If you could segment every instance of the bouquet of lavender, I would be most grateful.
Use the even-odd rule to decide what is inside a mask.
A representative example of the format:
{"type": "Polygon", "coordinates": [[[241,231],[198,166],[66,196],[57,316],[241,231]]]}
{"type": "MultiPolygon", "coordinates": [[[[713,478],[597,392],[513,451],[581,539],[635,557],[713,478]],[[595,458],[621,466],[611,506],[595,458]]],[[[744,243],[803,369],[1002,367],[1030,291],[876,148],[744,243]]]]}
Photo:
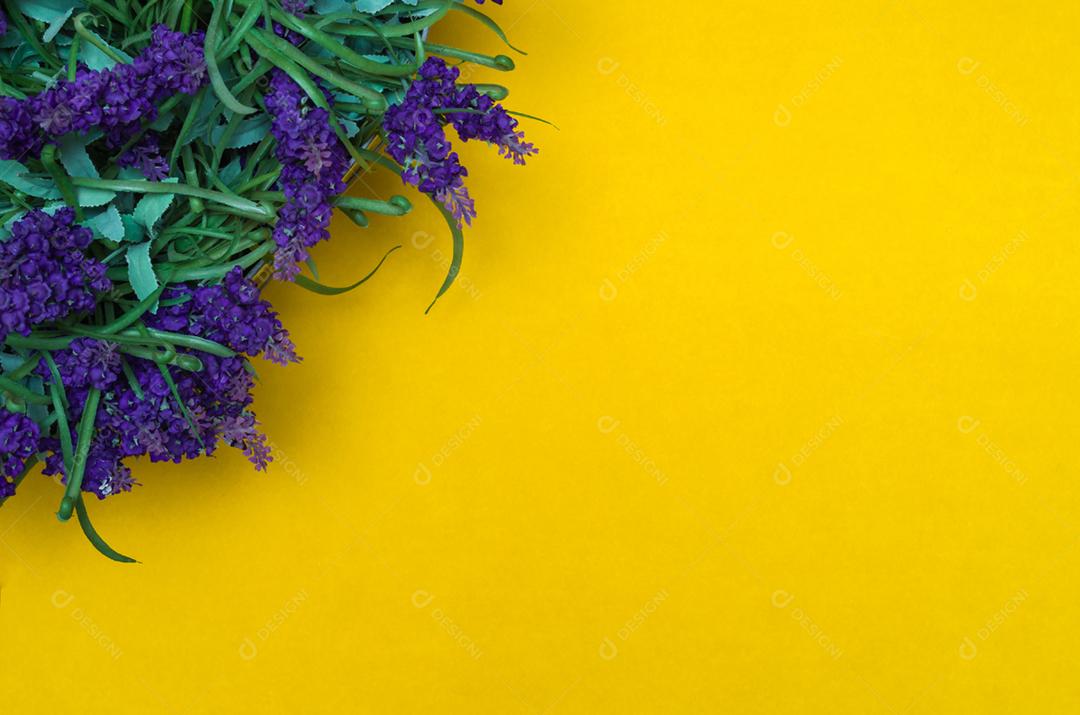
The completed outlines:
{"type": "Polygon", "coordinates": [[[265,469],[271,455],[251,408],[255,356],[285,365],[298,359],[287,332],[260,290],[270,276],[328,295],[357,287],[338,288],[321,285],[308,249],[325,238],[334,207],[365,227],[368,214],[403,215],[411,206],[403,195],[384,200],[344,195],[353,177],[378,169],[393,171],[440,207],[453,234],[453,264],[435,299],[450,287],[462,261],[463,227],[477,215],[447,129],[452,125],[460,141],[482,140],[517,164],[536,151],[501,104],[505,88],[460,82],[461,62],[510,71],[513,61],[428,42],[428,29],[450,13],[469,15],[506,40],[498,25],[467,0],[213,0],[6,0],[0,17],[0,368],[0,505],[38,467],[63,486],[57,517],[77,519],[94,546],[113,560],[132,561],[109,547],[90,525],[84,494],[102,498],[133,489],[130,457],[178,461],[212,453],[221,443],[241,450],[257,469],[265,469]]]}

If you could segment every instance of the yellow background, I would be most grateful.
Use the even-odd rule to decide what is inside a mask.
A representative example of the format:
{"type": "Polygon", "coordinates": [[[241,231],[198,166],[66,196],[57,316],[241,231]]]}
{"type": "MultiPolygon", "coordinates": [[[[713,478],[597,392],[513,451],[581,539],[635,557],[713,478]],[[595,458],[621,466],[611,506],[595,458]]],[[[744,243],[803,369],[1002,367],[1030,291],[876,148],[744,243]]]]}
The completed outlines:
{"type": "MultiPolygon", "coordinates": [[[[31,479],[0,513],[0,710],[6,713],[409,713],[784,712],[919,713],[1077,712],[1078,389],[1077,182],[1080,172],[1078,5],[1064,2],[934,3],[631,3],[570,0],[511,0],[491,11],[529,53],[510,76],[472,75],[511,85],[511,107],[553,119],[561,129],[525,124],[543,152],[523,170],[480,145],[463,150],[481,217],[469,232],[462,279],[426,318],[422,312],[444,273],[450,243],[429,205],[361,231],[342,220],[317,254],[326,283],[358,278],[391,245],[405,245],[363,290],[329,299],[286,285],[270,290],[306,359],[299,367],[265,367],[256,405],[279,459],[268,475],[252,473],[235,453],[178,467],[138,464],[136,493],[89,505],[100,531],[142,565],[118,566],[96,555],[74,524],[53,519],[60,492],[48,479],[31,479]]],[[[499,42],[462,17],[439,27],[436,38],[498,53],[499,42]]],[[[391,177],[372,178],[369,189],[382,196],[402,190],[391,177]]]]}

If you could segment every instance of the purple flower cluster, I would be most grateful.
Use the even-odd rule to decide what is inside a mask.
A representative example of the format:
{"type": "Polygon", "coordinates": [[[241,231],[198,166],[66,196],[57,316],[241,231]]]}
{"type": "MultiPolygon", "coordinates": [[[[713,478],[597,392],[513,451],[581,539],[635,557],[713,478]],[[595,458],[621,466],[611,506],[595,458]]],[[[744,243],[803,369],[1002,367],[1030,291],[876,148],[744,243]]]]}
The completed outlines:
{"type": "Polygon", "coordinates": [[[193,94],[206,82],[207,73],[203,52],[203,34],[174,32],[159,24],[153,30],[150,44],[129,64],[119,64],[107,70],[95,71],[80,66],[73,81],[62,80],[35,96],[22,100],[4,98],[0,103],[0,159],[20,159],[27,155],[37,156],[45,142],[73,131],[86,132],[96,127],[103,129],[111,147],[122,146],[141,123],[153,121],[157,117],[158,105],[164,98],[177,93],[193,94]]]}
{"type": "Polygon", "coordinates": [[[277,247],[274,264],[276,277],[291,281],[299,272],[299,264],[308,257],[307,249],[329,236],[328,229],[332,212],[331,199],[346,190],[342,178],[348,169],[349,155],[330,127],[328,112],[314,105],[304,91],[281,70],[276,69],[271,72],[270,88],[265,100],[267,109],[272,117],[271,132],[276,140],[276,156],[282,167],[279,183],[286,200],[279,212],[273,235],[277,247]]]}
{"type": "Polygon", "coordinates": [[[282,0],[281,3],[284,10],[289,13],[296,16],[301,16],[310,10],[311,0],[282,0]]]}
{"type": "MultiPolygon", "coordinates": [[[[109,389],[119,378],[121,367],[121,358],[117,344],[90,338],[78,338],[72,341],[68,349],[56,352],[54,360],[68,390],[85,390],[91,386],[103,391],[109,389]]],[[[43,360],[39,370],[43,377],[49,377],[48,369],[43,360]]]]}
{"type": "Polygon", "coordinates": [[[198,336],[223,344],[235,351],[254,357],[261,354],[276,363],[284,365],[298,360],[287,332],[269,303],[260,298],[258,287],[237,267],[231,270],[219,284],[205,286],[172,288],[166,291],[165,298],[180,302],[162,308],[148,319],[148,325],[158,329],[198,336]]]}
{"type": "Polygon", "coordinates": [[[470,223],[477,213],[462,180],[467,175],[443,130],[446,123],[452,123],[462,141],[477,139],[496,145],[501,155],[511,158],[515,164],[524,164],[526,156],[537,153],[538,149],[525,141],[523,132],[517,130],[517,121],[500,105],[471,85],[458,85],[459,70],[437,57],[429,57],[419,70],[419,77],[410,86],[403,101],[387,110],[383,123],[388,139],[388,153],[404,167],[403,180],[440,201],[459,222],[470,223]]]}
{"type": "Polygon", "coordinates": [[[162,181],[168,177],[170,170],[168,162],[161,154],[158,139],[153,133],[147,133],[141,139],[118,158],[118,165],[125,167],[132,167],[137,169],[148,179],[154,181],[162,181]]]}
{"type": "MultiPolygon", "coordinates": [[[[148,359],[121,355],[114,345],[93,339],[76,339],[68,349],[53,354],[69,400],[69,419],[73,426],[81,416],[91,386],[103,392],[81,489],[102,498],[117,492],[130,490],[135,483],[123,459],[146,454],[153,461],[175,461],[213,453],[219,441],[242,450],[258,469],[264,469],[271,460],[270,450],[249,408],[254,380],[243,356],[223,357],[197,352],[204,369],[195,373],[169,367],[168,379],[160,366],[148,359]]],[[[158,314],[147,317],[147,327],[208,338],[247,356],[260,355],[279,362],[297,361],[289,336],[268,303],[260,299],[257,287],[236,267],[220,284],[209,286],[178,285],[165,292],[158,314]]],[[[45,474],[66,474],[58,439],[42,439],[42,450],[47,452],[45,474]]],[[[44,363],[37,370],[45,378],[50,374],[44,363]]]]}
{"type": "Polygon", "coordinates": [[[93,238],[92,230],[74,224],[74,210],[64,206],[51,215],[39,210],[31,211],[12,225],[11,236],[0,244],[0,342],[10,333],[28,335],[34,325],[60,319],[74,313],[90,310],[94,307],[97,293],[110,290],[113,284],[106,276],[106,266],[85,253],[93,238]]]}
{"type": "Polygon", "coordinates": [[[0,409],[0,499],[12,496],[15,492],[15,485],[7,480],[19,477],[25,468],[26,461],[36,453],[40,434],[38,424],[25,415],[0,409]]]}

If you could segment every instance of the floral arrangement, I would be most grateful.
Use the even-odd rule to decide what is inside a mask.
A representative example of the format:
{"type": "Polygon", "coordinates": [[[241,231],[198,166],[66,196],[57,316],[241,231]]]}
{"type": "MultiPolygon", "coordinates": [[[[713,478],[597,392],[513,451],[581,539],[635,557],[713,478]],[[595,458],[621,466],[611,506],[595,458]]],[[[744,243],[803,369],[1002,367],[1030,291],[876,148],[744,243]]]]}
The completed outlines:
{"type": "Polygon", "coordinates": [[[463,83],[458,66],[465,63],[508,71],[515,65],[508,55],[489,56],[428,42],[428,30],[451,12],[475,18],[506,42],[501,28],[477,7],[482,0],[54,0],[5,0],[0,18],[0,497],[1,505],[37,467],[62,485],[57,516],[64,521],[75,515],[94,547],[114,560],[132,561],[110,547],[92,527],[84,496],[106,498],[137,486],[129,461],[140,456],[175,462],[211,454],[222,444],[240,449],[257,469],[265,469],[272,456],[251,407],[256,356],[284,365],[298,360],[292,341],[260,289],[271,276],[331,296],[353,289],[375,272],[342,289],[321,284],[309,248],[326,238],[335,207],[364,227],[370,214],[401,216],[412,207],[403,195],[382,199],[344,195],[353,179],[376,169],[392,171],[439,206],[453,235],[453,262],[435,300],[450,287],[462,261],[463,230],[477,215],[449,129],[462,141],[481,140],[518,165],[536,151],[518,127],[518,117],[498,103],[508,94],[502,86],[463,83]]]}

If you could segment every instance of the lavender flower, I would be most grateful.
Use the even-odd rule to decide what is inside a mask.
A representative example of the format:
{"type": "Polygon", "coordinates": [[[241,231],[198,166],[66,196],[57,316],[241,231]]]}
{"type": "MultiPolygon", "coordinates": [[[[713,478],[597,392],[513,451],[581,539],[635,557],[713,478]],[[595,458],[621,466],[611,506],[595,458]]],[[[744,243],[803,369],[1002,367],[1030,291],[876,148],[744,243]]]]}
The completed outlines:
{"type": "Polygon", "coordinates": [[[462,140],[478,139],[496,145],[500,153],[518,164],[525,164],[525,157],[538,151],[517,128],[517,121],[501,106],[469,85],[456,85],[460,71],[436,57],[429,57],[420,68],[418,77],[409,88],[403,101],[387,110],[383,125],[388,138],[388,153],[403,166],[402,179],[442,203],[459,222],[469,223],[476,214],[474,204],[463,183],[466,172],[445,136],[444,125],[448,122],[453,124],[462,140]]]}
{"type": "MultiPolygon", "coordinates": [[[[250,409],[254,382],[244,357],[226,357],[197,353],[204,366],[201,372],[171,371],[175,394],[156,363],[140,358],[119,356],[116,345],[92,339],[76,339],[68,349],[53,353],[68,396],[70,422],[77,424],[91,386],[103,391],[82,488],[101,497],[128,490],[135,484],[123,459],[146,454],[153,461],[175,461],[213,453],[219,441],[242,450],[258,469],[265,469],[272,457],[250,409]],[[121,374],[121,359],[127,360],[132,380],[121,374]]],[[[236,267],[217,285],[200,286],[178,285],[167,290],[162,299],[173,303],[146,317],[148,327],[207,338],[251,357],[261,354],[281,362],[296,360],[294,348],[277,315],[259,295],[258,288],[236,267]]],[[[45,474],[66,474],[58,440],[52,438],[42,443],[47,452],[45,474]]],[[[44,365],[37,369],[47,380],[49,374],[44,365]]]]}
{"type": "Polygon", "coordinates": [[[94,71],[80,66],[73,81],[63,80],[35,96],[22,100],[4,98],[0,103],[0,159],[19,159],[27,155],[36,156],[45,142],[73,131],[86,132],[94,128],[103,128],[110,146],[119,147],[125,143],[142,122],[152,122],[157,116],[157,105],[165,98],[177,93],[193,94],[206,82],[207,72],[202,48],[203,34],[174,32],[161,24],[152,30],[151,43],[129,64],[119,64],[108,70],[94,71]]]}
{"type": "Polygon", "coordinates": [[[299,272],[299,264],[307,258],[309,248],[329,236],[328,229],[332,212],[330,199],[346,190],[342,178],[348,168],[349,156],[331,129],[327,112],[313,104],[301,88],[282,71],[275,68],[271,74],[269,91],[266,97],[266,106],[272,117],[271,131],[277,142],[275,154],[282,167],[279,183],[286,200],[279,213],[272,235],[278,247],[275,256],[275,276],[291,281],[299,272]]]}
{"type": "MultiPolygon", "coordinates": [[[[89,387],[94,387],[100,390],[109,390],[118,378],[121,367],[121,359],[117,344],[90,338],[78,338],[72,341],[68,349],[56,352],[54,358],[67,390],[84,390],[89,387]]],[[[49,379],[51,374],[43,359],[37,371],[44,379],[49,379]]]]}
{"type": "Polygon", "coordinates": [[[147,133],[142,139],[121,155],[118,159],[119,166],[136,168],[148,179],[154,181],[161,181],[168,177],[170,170],[168,162],[161,154],[157,137],[151,133],[147,133]]]}
{"type": "Polygon", "coordinates": [[[40,432],[38,424],[23,414],[0,409],[0,498],[11,497],[15,492],[15,485],[7,480],[16,478],[24,471],[26,463],[38,450],[40,432]]]}
{"type": "Polygon", "coordinates": [[[309,11],[311,3],[310,0],[281,0],[282,8],[287,12],[293,15],[300,16],[309,11]]]}
{"type": "Polygon", "coordinates": [[[96,294],[110,290],[113,283],[105,276],[106,266],[87,255],[86,251],[93,237],[89,229],[74,224],[74,211],[64,206],[51,215],[39,210],[31,211],[12,225],[10,238],[0,244],[0,341],[12,332],[27,336],[34,325],[57,320],[95,307],[96,294]]]}

